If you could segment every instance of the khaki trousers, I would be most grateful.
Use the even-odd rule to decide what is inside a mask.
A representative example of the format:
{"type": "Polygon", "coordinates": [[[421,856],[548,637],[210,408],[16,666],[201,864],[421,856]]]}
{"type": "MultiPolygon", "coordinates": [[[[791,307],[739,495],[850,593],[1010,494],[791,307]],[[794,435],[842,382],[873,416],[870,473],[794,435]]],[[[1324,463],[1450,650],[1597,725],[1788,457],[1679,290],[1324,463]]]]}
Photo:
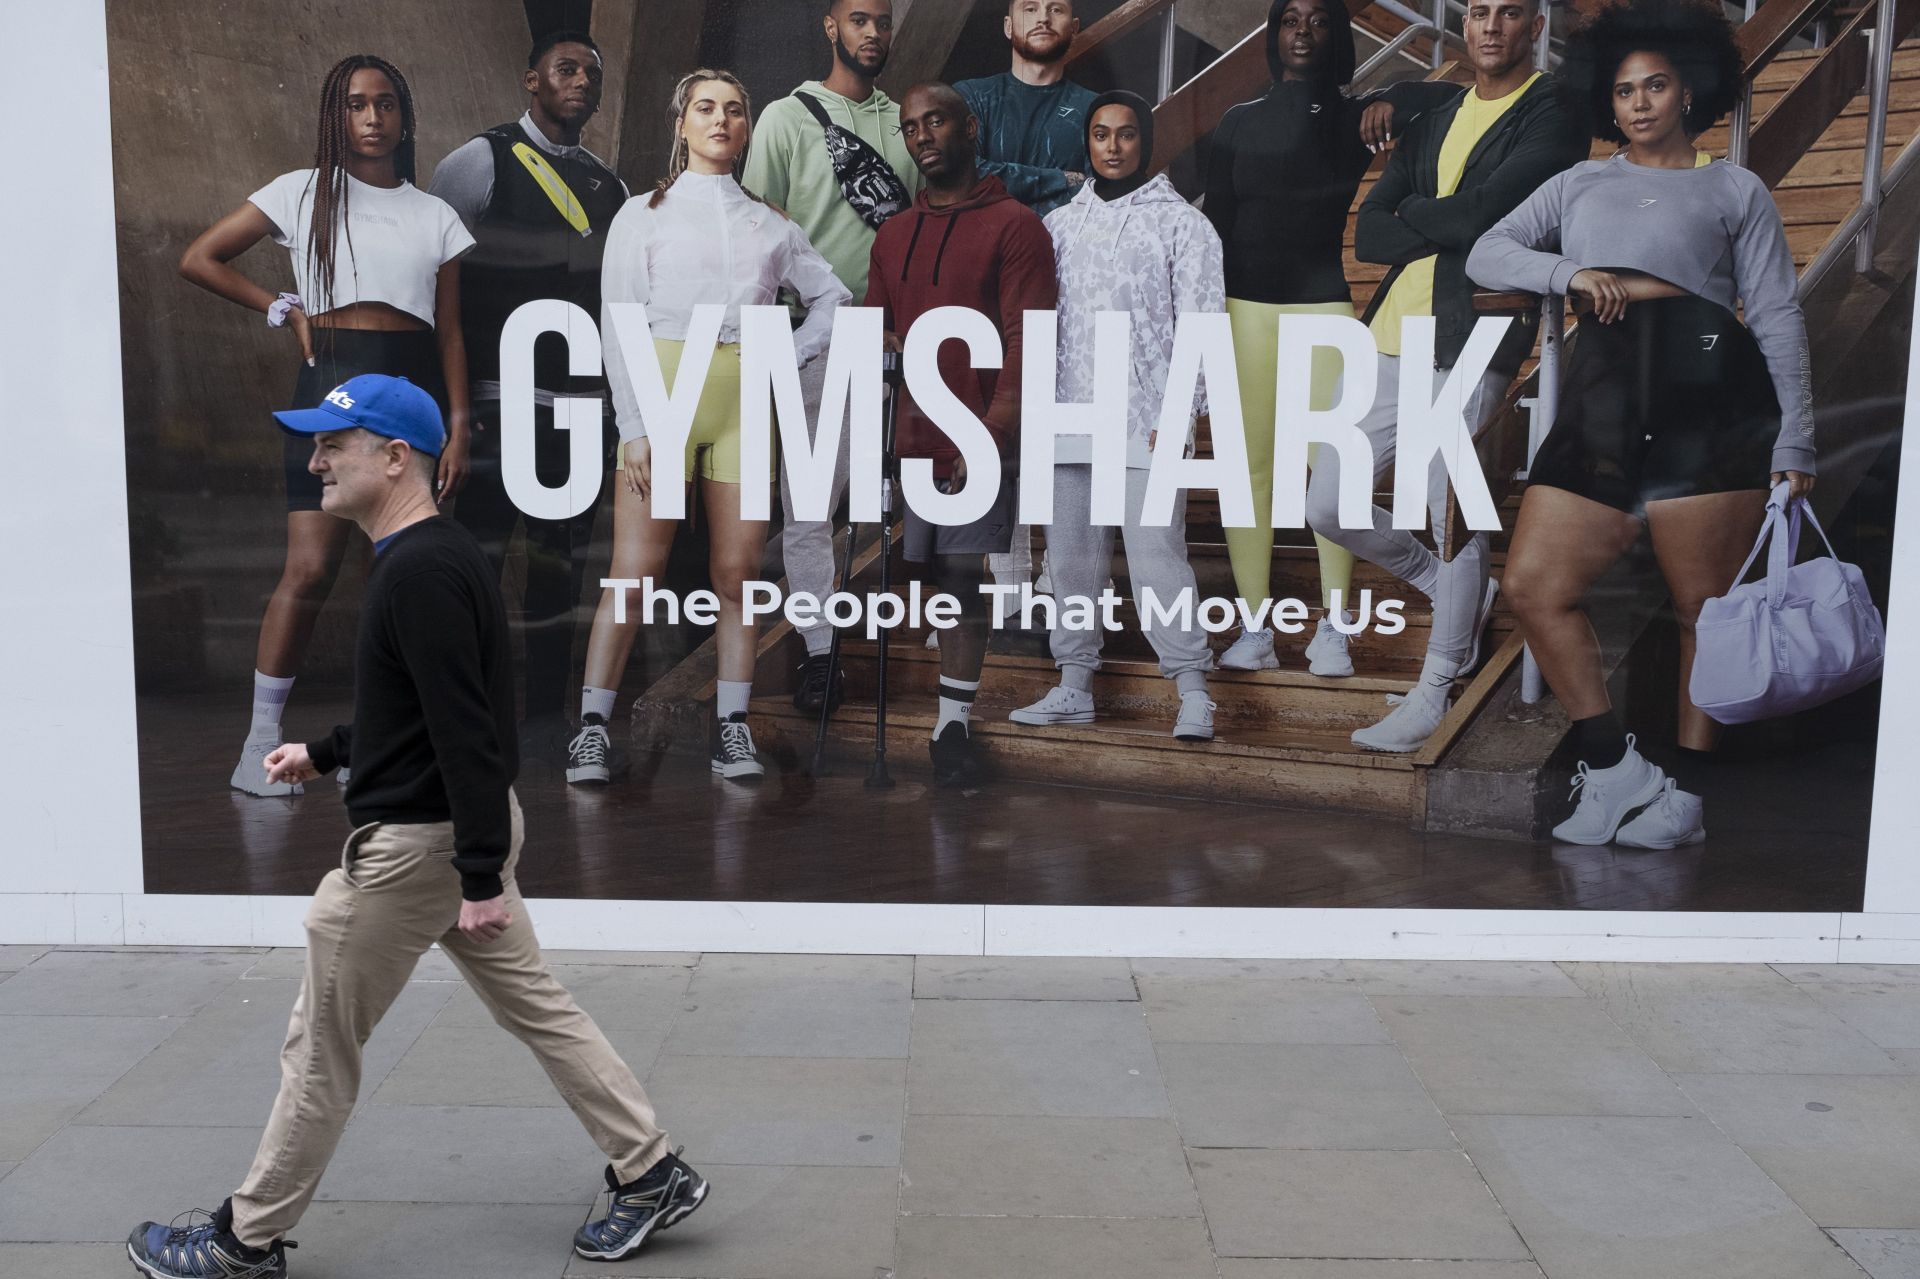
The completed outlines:
{"type": "Polygon", "coordinates": [[[452,866],[453,824],[371,824],[355,830],[346,842],[341,867],[326,875],[309,909],[307,967],[281,1056],[282,1084],[249,1175],[233,1197],[234,1231],[243,1243],[258,1247],[284,1236],[302,1217],[337,1146],[359,1092],[363,1046],[431,944],[439,942],[498,1023],[533,1051],[560,1093],[624,1182],[636,1179],[669,1149],[641,1085],[593,1022],[548,971],[514,877],[525,832],[516,798],[512,801],[511,854],[503,872],[504,903],[513,920],[505,934],[486,945],[472,941],[455,927],[461,907],[460,877],[452,866]]]}

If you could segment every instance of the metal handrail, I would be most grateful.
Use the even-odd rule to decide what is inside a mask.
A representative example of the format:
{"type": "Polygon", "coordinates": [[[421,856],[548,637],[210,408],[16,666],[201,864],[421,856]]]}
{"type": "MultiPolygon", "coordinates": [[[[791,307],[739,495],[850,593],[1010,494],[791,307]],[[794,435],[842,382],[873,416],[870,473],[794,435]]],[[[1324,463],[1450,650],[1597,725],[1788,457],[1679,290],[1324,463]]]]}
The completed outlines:
{"type": "MultiPolygon", "coordinates": [[[[1878,203],[1870,206],[1862,201],[1838,224],[1828,241],[1802,271],[1797,286],[1797,297],[1803,303],[1832,268],[1844,259],[1850,247],[1864,250],[1868,258],[1867,266],[1856,265],[1856,269],[1865,271],[1871,264],[1874,237],[1861,235],[1876,221],[1879,210],[1878,203]]],[[[1886,171],[1879,185],[1882,193],[1896,187],[1920,167],[1920,135],[1916,135],[1903,149],[1886,171]]]]}
{"type": "Polygon", "coordinates": [[[1398,54],[1415,39],[1435,33],[1435,28],[1430,24],[1423,22],[1407,26],[1391,40],[1356,69],[1351,83],[1357,85],[1361,83],[1379,67],[1398,54]]]}

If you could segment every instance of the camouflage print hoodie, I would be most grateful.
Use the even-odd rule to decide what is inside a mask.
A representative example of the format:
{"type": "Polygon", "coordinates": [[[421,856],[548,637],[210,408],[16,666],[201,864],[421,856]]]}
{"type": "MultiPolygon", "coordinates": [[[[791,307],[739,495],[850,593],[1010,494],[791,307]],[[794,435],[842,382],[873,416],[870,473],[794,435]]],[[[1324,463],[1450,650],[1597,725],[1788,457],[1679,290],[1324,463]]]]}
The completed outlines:
{"type": "MultiPolygon", "coordinates": [[[[1127,466],[1140,469],[1150,465],[1149,439],[1157,427],[1173,349],[1176,316],[1193,312],[1222,312],[1225,308],[1222,244],[1207,218],[1183,199],[1163,173],[1132,192],[1107,201],[1100,198],[1089,181],[1072,200],[1044,219],[1054,242],[1059,296],[1058,399],[1063,403],[1092,401],[1095,387],[1094,350],[1095,315],[1103,311],[1131,312],[1130,390],[1127,466]]],[[[1061,462],[1090,462],[1090,442],[1069,437],[1058,441],[1056,457],[1061,462]]],[[[1207,412],[1204,385],[1195,392],[1194,415],[1207,412]]]]}

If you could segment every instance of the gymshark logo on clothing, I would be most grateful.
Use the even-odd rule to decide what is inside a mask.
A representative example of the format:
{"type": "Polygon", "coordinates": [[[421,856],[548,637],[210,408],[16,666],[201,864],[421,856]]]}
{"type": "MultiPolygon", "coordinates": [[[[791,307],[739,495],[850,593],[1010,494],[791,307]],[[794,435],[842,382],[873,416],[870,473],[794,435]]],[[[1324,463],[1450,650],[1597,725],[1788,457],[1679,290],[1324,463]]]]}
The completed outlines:
{"type": "Polygon", "coordinates": [[[1063,106],[1057,109],[1061,119],[1070,119],[1077,113],[1077,107],[1071,106],[1063,106]]]}
{"type": "Polygon", "coordinates": [[[1639,207],[1643,208],[1651,206],[1657,202],[1657,198],[1644,198],[1639,201],[1639,207]]]}
{"type": "Polygon", "coordinates": [[[351,396],[342,388],[336,388],[325,397],[326,401],[344,409],[349,409],[353,407],[355,402],[351,396]]]}

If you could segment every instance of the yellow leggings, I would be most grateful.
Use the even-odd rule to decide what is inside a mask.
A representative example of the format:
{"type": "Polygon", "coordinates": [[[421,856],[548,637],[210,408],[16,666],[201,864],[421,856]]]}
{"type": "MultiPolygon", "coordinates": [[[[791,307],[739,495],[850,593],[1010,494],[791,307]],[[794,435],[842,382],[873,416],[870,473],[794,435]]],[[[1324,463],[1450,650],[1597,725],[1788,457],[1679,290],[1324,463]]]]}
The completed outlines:
{"type": "MultiPolygon", "coordinates": [[[[1224,529],[1237,593],[1255,606],[1270,593],[1273,546],[1271,515],[1275,431],[1278,319],[1283,314],[1355,316],[1351,303],[1278,305],[1228,298],[1226,305],[1231,325],[1257,527],[1224,529]]],[[[1352,553],[1316,534],[1323,605],[1328,603],[1331,590],[1340,590],[1344,602],[1349,597],[1354,559],[1352,553]]],[[[1343,363],[1336,351],[1320,347],[1313,354],[1309,405],[1317,411],[1331,407],[1338,392],[1343,363]]]]}
{"type": "MultiPolygon", "coordinates": [[[[690,481],[696,476],[722,483],[741,484],[740,356],[738,343],[728,343],[715,348],[686,445],[683,476],[690,481]]],[[[681,341],[655,338],[655,345],[664,384],[671,390],[674,385],[684,345],[681,341]]]]}

